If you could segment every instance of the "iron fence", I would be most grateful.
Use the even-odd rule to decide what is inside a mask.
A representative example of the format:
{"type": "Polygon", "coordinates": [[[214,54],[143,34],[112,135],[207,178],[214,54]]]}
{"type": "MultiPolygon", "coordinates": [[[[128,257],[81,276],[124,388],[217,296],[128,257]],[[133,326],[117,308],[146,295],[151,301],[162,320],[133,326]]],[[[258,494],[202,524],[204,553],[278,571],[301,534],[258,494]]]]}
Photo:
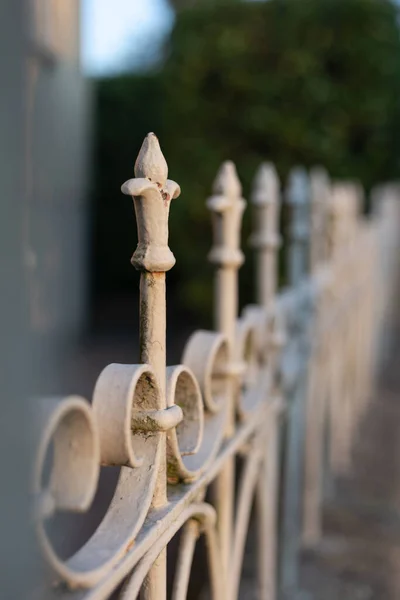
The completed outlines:
{"type": "Polygon", "coordinates": [[[254,226],[250,241],[256,255],[256,302],[238,315],[238,270],[244,261],[240,246],[242,215],[246,205],[234,164],[226,161],[220,168],[207,204],[212,216],[213,246],[208,258],[215,267],[215,331],[197,331],[188,339],[180,366],[166,366],[166,273],[176,263],[168,244],[168,214],[180,192],[179,184],[168,179],[168,169],[155,134],[147,135],[135,164],[135,177],[122,185],[122,192],[134,199],[139,241],[131,262],[140,272],[140,365],[110,364],[99,374],[91,404],[79,396],[41,400],[37,408],[38,439],[34,485],[36,526],[40,543],[51,573],[37,594],[42,598],[98,600],[108,598],[162,600],[167,597],[167,545],[180,533],[171,594],[173,600],[186,599],[198,538],[204,538],[208,563],[204,597],[231,600],[238,599],[246,538],[251,517],[256,523],[254,588],[258,599],[271,600],[296,588],[299,549],[317,545],[321,536],[321,509],[326,472],[332,480],[350,467],[351,443],[368,402],[384,326],[390,308],[399,244],[400,207],[397,188],[389,185],[376,193],[374,213],[367,217],[362,212],[363,192],[357,184],[331,182],[323,169],[293,170],[283,195],[273,165],[264,163],[257,172],[251,198],[254,226]],[[58,511],[86,512],[97,489],[100,464],[122,467],[114,497],[98,529],[76,554],[65,560],[55,550],[48,529],[49,520],[58,511]],[[288,208],[286,288],[277,291],[277,262],[280,245],[279,216],[282,201],[288,208]],[[52,447],[51,473],[45,481],[43,473],[52,447]],[[323,450],[328,439],[327,459],[323,450]]]}

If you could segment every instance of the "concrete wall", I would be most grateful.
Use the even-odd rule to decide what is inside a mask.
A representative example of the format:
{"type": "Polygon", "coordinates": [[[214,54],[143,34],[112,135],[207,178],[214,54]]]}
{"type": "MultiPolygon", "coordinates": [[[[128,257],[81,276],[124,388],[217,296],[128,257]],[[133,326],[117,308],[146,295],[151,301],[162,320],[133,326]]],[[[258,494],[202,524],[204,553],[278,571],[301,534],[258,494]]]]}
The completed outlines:
{"type": "Polygon", "coordinates": [[[44,4],[39,0],[28,24],[28,48],[26,60],[27,102],[25,121],[25,168],[26,188],[23,244],[26,260],[30,323],[37,349],[38,373],[44,368],[46,375],[37,378],[37,389],[39,393],[70,392],[61,388],[59,375],[62,368],[62,356],[66,346],[74,341],[85,327],[87,312],[89,223],[88,225],[88,197],[91,115],[90,85],[82,75],[79,62],[79,0],[64,0],[60,2],[44,4]],[[55,6],[54,13],[44,14],[44,6],[55,6]]]}

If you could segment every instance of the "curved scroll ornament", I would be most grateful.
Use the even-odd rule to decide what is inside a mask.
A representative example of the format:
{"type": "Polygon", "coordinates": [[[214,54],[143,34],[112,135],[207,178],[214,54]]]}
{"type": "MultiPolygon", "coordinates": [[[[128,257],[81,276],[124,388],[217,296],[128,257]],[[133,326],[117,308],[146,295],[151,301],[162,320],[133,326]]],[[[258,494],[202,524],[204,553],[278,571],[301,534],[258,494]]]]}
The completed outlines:
{"type": "Polygon", "coordinates": [[[120,365],[114,364],[105,368],[98,379],[94,393],[92,410],[83,399],[72,397],[59,402],[43,400],[41,442],[39,446],[35,482],[35,491],[39,500],[37,514],[39,538],[47,559],[55,571],[71,586],[91,587],[104,577],[131,545],[147,514],[153,494],[160,457],[160,438],[162,430],[175,425],[181,418],[181,411],[178,407],[160,416],[158,409],[160,394],[154,373],[149,365],[120,365]],[[66,561],[62,561],[56,554],[46,533],[45,520],[57,510],[84,511],[89,507],[96,490],[100,462],[104,465],[117,465],[122,467],[112,502],[101,523],[93,535],[79,551],[66,561]],[[52,441],[54,445],[54,455],[48,489],[41,490],[42,473],[46,454],[52,441]]]}
{"type": "Polygon", "coordinates": [[[72,585],[80,584],[81,575],[69,561],[62,561],[54,550],[46,529],[46,521],[58,511],[84,512],[90,506],[96,491],[99,473],[100,457],[99,438],[94,417],[89,405],[83,398],[76,396],[63,398],[47,398],[38,400],[35,415],[35,433],[38,438],[33,485],[36,502],[35,511],[35,519],[38,538],[44,554],[52,568],[64,579],[72,585]],[[43,482],[47,459],[53,446],[53,458],[47,484],[43,482]]]}
{"type": "Polygon", "coordinates": [[[243,470],[238,481],[237,500],[237,507],[233,539],[230,590],[230,598],[238,598],[239,587],[241,571],[242,571],[246,539],[249,525],[251,510],[255,494],[257,482],[260,476],[260,472],[267,428],[260,430],[249,442],[247,451],[244,458],[243,470]]]}
{"type": "Polygon", "coordinates": [[[169,483],[175,483],[181,480],[188,480],[196,478],[200,472],[196,465],[190,464],[190,457],[197,455],[203,436],[203,408],[201,392],[198,382],[191,371],[182,365],[167,368],[167,406],[180,406],[184,417],[176,427],[170,429],[167,435],[167,460],[168,464],[167,471],[169,483]]]}
{"type": "Polygon", "coordinates": [[[192,561],[195,542],[200,533],[204,534],[206,541],[211,587],[211,600],[218,600],[223,597],[223,583],[221,577],[221,560],[215,526],[216,518],[215,508],[206,503],[194,503],[185,508],[174,522],[158,540],[141,560],[122,592],[122,600],[135,600],[138,596],[146,575],[160,554],[165,548],[174,535],[184,526],[183,546],[180,550],[180,555],[183,560],[179,561],[178,573],[174,583],[173,600],[183,600],[186,596],[186,592],[192,561]],[[194,524],[194,531],[187,530],[194,524]]]}
{"type": "Polygon", "coordinates": [[[65,576],[69,577],[69,569],[58,557],[53,549],[45,527],[45,522],[58,510],[65,510],[77,512],[83,512],[89,507],[96,491],[99,472],[100,455],[98,433],[92,412],[86,401],[77,395],[64,398],[54,398],[40,399],[37,403],[35,414],[35,432],[39,439],[37,446],[33,483],[33,490],[35,497],[35,517],[39,541],[49,561],[56,571],[65,576]],[[46,483],[43,482],[46,466],[46,459],[50,451],[53,444],[53,463],[46,483]]]}
{"type": "MultiPolygon", "coordinates": [[[[149,365],[132,365],[110,364],[102,371],[95,386],[92,410],[86,401],[76,396],[59,401],[42,400],[41,437],[37,461],[35,482],[37,525],[40,541],[50,565],[70,587],[93,587],[104,578],[131,547],[147,515],[153,495],[160,458],[160,440],[162,431],[168,431],[168,472],[177,474],[177,479],[194,479],[203,471],[215,455],[222,441],[223,422],[226,414],[224,392],[226,345],[222,336],[205,332],[208,343],[202,344],[205,361],[197,363],[201,377],[201,387],[205,394],[205,404],[212,408],[205,418],[205,433],[203,437],[203,404],[200,387],[193,373],[186,365],[167,368],[167,390],[168,410],[159,411],[160,393],[154,372],[149,365]],[[57,556],[46,533],[45,522],[57,510],[84,511],[89,507],[96,490],[100,463],[104,465],[120,465],[122,469],[112,502],[100,526],[84,546],[70,559],[63,561],[57,556]],[[46,453],[53,439],[55,449],[49,489],[42,489],[41,482],[46,453]]],[[[188,362],[191,362],[189,341],[188,362]]]]}
{"type": "Polygon", "coordinates": [[[267,363],[263,361],[263,355],[261,343],[261,336],[259,332],[259,328],[263,328],[264,336],[267,332],[264,320],[264,315],[262,311],[257,312],[258,320],[251,319],[245,314],[237,322],[235,334],[235,343],[234,348],[235,364],[240,365],[240,372],[238,376],[239,380],[239,384],[236,389],[236,405],[238,414],[241,419],[245,419],[260,403],[266,400],[268,391],[270,378],[267,363]]]}
{"type": "Polygon", "coordinates": [[[280,385],[282,363],[282,352],[286,343],[285,326],[281,309],[276,305],[272,305],[267,308],[255,305],[248,305],[237,325],[236,342],[237,361],[242,360],[244,365],[240,393],[237,404],[239,415],[243,418],[263,402],[267,401],[276,402],[278,389],[280,385]]]}
{"type": "Polygon", "coordinates": [[[227,341],[222,334],[205,331],[197,331],[189,338],[184,351],[182,363],[193,372],[199,384],[204,404],[204,430],[196,454],[186,456],[185,463],[188,470],[186,478],[190,478],[189,471],[199,474],[205,470],[217,453],[223,441],[225,424],[227,419],[229,406],[228,365],[229,358],[227,341]]]}

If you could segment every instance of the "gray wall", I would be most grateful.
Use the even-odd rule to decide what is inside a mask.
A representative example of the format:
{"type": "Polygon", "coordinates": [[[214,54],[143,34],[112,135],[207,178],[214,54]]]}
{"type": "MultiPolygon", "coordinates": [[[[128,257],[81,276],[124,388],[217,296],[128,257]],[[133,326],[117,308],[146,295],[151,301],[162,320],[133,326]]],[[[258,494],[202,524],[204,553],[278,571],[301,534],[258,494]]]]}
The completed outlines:
{"type": "Polygon", "coordinates": [[[35,410],[34,396],[39,393],[71,391],[63,388],[60,381],[63,347],[81,331],[85,321],[87,278],[87,199],[86,191],[90,136],[90,92],[80,73],[77,60],[49,60],[49,56],[33,51],[31,44],[31,21],[26,0],[3,0],[0,4],[0,195],[0,376],[1,384],[0,451],[1,457],[0,532],[0,589],[2,598],[26,598],[40,575],[40,564],[31,527],[30,475],[32,467],[32,417],[35,410]]]}
{"type": "Polygon", "coordinates": [[[89,228],[88,215],[88,187],[90,164],[91,99],[89,82],[84,80],[77,60],[55,55],[49,57],[39,51],[29,53],[27,74],[28,100],[26,126],[26,168],[27,186],[24,240],[27,262],[27,277],[31,328],[37,349],[35,359],[39,362],[34,373],[41,373],[34,388],[41,393],[54,393],[69,392],[61,382],[63,355],[67,348],[74,343],[86,325],[89,276],[88,271],[89,228]]]}

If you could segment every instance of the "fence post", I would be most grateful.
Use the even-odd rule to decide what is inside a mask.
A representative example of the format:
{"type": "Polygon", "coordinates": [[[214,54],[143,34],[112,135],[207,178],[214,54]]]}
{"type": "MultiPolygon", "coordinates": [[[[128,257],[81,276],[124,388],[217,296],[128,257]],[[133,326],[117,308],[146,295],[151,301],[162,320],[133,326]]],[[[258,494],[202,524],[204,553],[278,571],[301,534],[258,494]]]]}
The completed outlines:
{"type": "Polygon", "coordinates": [[[287,413],[285,442],[284,487],[282,526],[281,563],[280,577],[281,589],[284,597],[290,597],[296,589],[298,580],[298,556],[301,533],[301,505],[303,470],[303,444],[305,424],[304,418],[307,389],[308,365],[307,352],[304,348],[304,334],[309,326],[308,314],[305,313],[301,284],[307,274],[309,243],[309,182],[307,172],[301,168],[295,168],[290,174],[286,197],[286,202],[289,208],[287,282],[294,299],[295,307],[293,318],[295,324],[291,343],[296,355],[296,384],[291,388],[287,402],[287,413]]]}
{"type": "MultiPolygon", "coordinates": [[[[209,254],[209,261],[216,266],[215,281],[215,326],[227,339],[229,351],[229,385],[228,396],[230,404],[225,433],[227,439],[233,435],[235,428],[235,393],[236,377],[234,359],[234,344],[236,323],[238,312],[238,270],[244,260],[243,254],[240,248],[240,237],[242,217],[246,204],[245,200],[241,197],[242,189],[233,163],[227,160],[220,168],[213,186],[213,195],[207,200],[207,207],[212,212],[213,234],[213,246],[209,254]]],[[[225,586],[226,600],[230,600],[229,566],[232,548],[232,532],[234,516],[235,464],[234,458],[229,458],[216,480],[214,488],[216,506],[218,517],[218,529],[225,586]]]]}
{"type": "Polygon", "coordinates": [[[398,267],[399,245],[399,237],[397,233],[400,205],[400,189],[399,184],[387,184],[373,190],[373,210],[376,232],[375,249],[377,265],[377,270],[373,284],[379,289],[376,293],[374,312],[374,356],[370,358],[380,364],[386,360],[392,344],[393,329],[387,326],[388,321],[394,319],[395,307],[394,300],[398,291],[399,279],[395,274],[398,267]]]}
{"type": "MultiPolygon", "coordinates": [[[[261,165],[255,176],[251,200],[253,207],[253,231],[249,242],[256,252],[256,295],[258,305],[267,310],[271,323],[275,316],[278,267],[278,252],[280,244],[279,228],[280,192],[279,180],[273,165],[266,163],[261,165]]],[[[256,492],[256,507],[258,518],[258,588],[260,600],[276,600],[277,563],[276,556],[278,546],[277,534],[279,477],[279,442],[280,410],[270,410],[264,457],[256,492]]],[[[268,340],[273,344],[274,340],[268,340]]]]}
{"type": "MultiPolygon", "coordinates": [[[[171,200],[180,195],[179,185],[168,179],[168,168],[157,138],[153,133],[149,133],[143,143],[135,164],[135,179],[128,180],[122,187],[122,192],[133,197],[138,230],[138,246],[131,259],[133,265],[140,273],[140,362],[153,366],[160,392],[158,410],[167,410],[166,391],[166,302],[165,273],[175,265],[175,259],[168,245],[168,219],[171,200]]],[[[162,600],[166,598],[167,573],[166,568],[166,549],[164,549],[154,563],[144,583],[142,595],[144,600],[162,600]]],[[[158,509],[167,504],[166,447],[166,434],[162,433],[162,438],[158,475],[152,503],[153,509],[158,509]]]]}
{"type": "Polygon", "coordinates": [[[349,253],[351,258],[349,268],[348,280],[353,287],[353,302],[357,309],[354,313],[348,309],[347,324],[347,329],[349,333],[349,356],[347,377],[349,382],[350,414],[348,436],[348,461],[350,465],[352,445],[355,438],[368,394],[372,391],[372,379],[368,388],[363,386],[363,369],[367,361],[371,322],[369,307],[371,299],[368,281],[368,273],[373,267],[373,258],[370,254],[369,234],[369,227],[367,219],[363,213],[363,207],[365,203],[364,193],[360,185],[354,184],[351,196],[349,220],[349,253]]]}
{"type": "Polygon", "coordinates": [[[311,209],[310,265],[315,293],[313,338],[310,362],[306,414],[306,422],[303,507],[302,540],[304,547],[313,548],[320,540],[322,531],[321,514],[321,509],[323,494],[323,478],[325,457],[324,444],[327,386],[329,378],[329,342],[326,338],[325,325],[327,314],[326,274],[322,268],[326,268],[327,252],[327,222],[330,194],[330,184],[328,175],[323,168],[313,168],[310,175],[311,209]]]}
{"type": "Polygon", "coordinates": [[[334,184],[332,191],[332,196],[330,220],[331,266],[332,271],[331,306],[335,321],[335,325],[331,331],[331,384],[329,404],[330,408],[330,472],[335,476],[346,473],[349,465],[349,436],[351,417],[351,394],[349,374],[352,359],[351,350],[352,323],[349,319],[348,299],[353,287],[353,279],[354,257],[351,252],[352,238],[355,232],[354,225],[354,184],[343,182],[334,184]]]}

